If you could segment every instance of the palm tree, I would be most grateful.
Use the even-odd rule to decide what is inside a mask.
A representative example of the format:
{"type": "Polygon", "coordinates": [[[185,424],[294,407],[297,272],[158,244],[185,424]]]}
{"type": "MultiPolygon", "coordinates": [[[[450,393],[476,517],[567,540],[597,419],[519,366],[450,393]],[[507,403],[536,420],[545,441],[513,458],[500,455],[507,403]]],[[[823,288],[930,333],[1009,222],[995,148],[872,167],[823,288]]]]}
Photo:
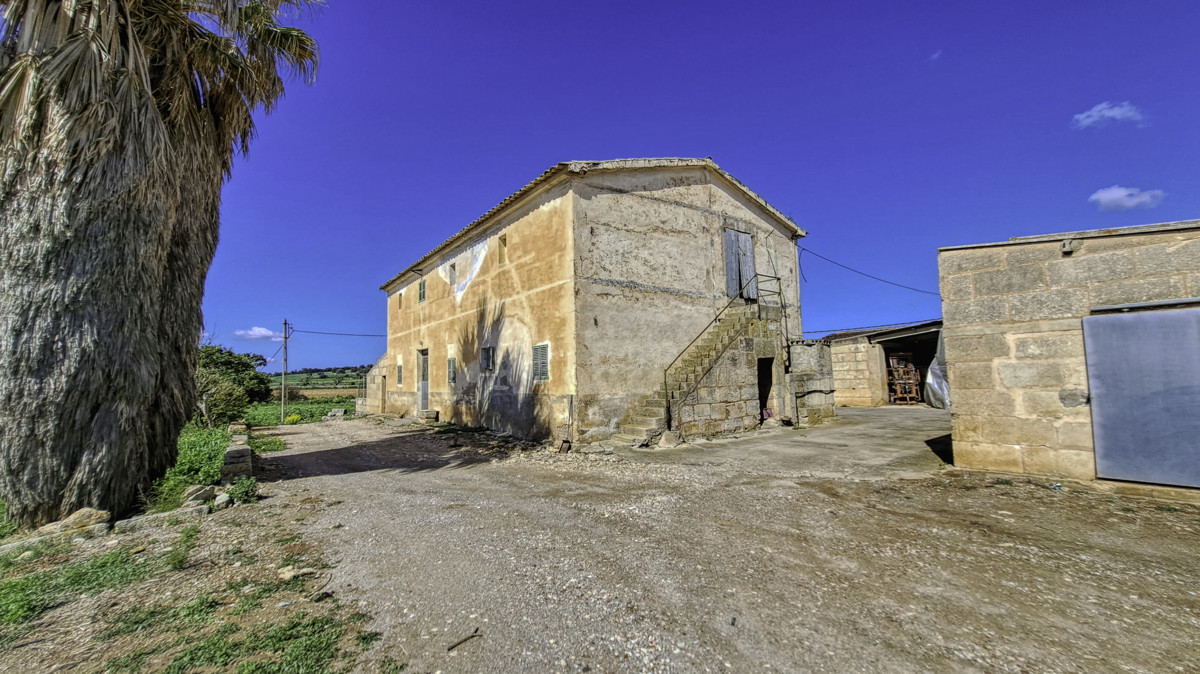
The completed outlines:
{"type": "Polygon", "coordinates": [[[311,82],[318,56],[315,42],[302,30],[280,25],[281,13],[311,6],[320,0],[0,0],[0,328],[0,496],[8,502],[8,514],[25,527],[45,522],[86,506],[122,512],[175,460],[177,435],[194,408],[194,376],[204,282],[218,238],[220,193],[236,153],[246,151],[254,131],[253,112],[271,109],[284,92],[284,75],[295,74],[311,82]]]}

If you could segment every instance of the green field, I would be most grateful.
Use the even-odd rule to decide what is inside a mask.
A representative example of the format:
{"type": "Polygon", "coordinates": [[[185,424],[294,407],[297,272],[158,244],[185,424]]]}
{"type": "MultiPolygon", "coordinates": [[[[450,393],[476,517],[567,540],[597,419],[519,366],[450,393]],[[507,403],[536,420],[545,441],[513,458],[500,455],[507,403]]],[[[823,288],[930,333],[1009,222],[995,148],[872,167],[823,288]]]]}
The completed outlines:
{"type": "MultiPolygon", "coordinates": [[[[340,367],[322,369],[308,368],[288,372],[287,381],[289,387],[312,389],[321,388],[355,388],[359,386],[371,366],[367,365],[340,367]]],[[[272,388],[279,389],[281,384],[281,374],[277,372],[267,374],[271,379],[272,388]]]]}

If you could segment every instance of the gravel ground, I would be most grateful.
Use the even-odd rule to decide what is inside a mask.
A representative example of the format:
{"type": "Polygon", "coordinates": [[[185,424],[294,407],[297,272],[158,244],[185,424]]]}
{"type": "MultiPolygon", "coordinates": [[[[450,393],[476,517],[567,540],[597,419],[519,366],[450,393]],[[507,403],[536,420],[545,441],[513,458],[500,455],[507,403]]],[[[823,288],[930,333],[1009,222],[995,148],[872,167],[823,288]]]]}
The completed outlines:
{"type": "Polygon", "coordinates": [[[657,453],[555,454],[482,433],[445,434],[370,418],[279,428],[290,449],[264,459],[265,510],[282,512],[304,499],[321,499],[326,506],[306,514],[300,528],[335,566],[328,588],[343,601],[360,602],[384,637],[359,665],[366,672],[387,655],[419,672],[643,672],[862,671],[1147,672],[1200,671],[1200,544],[1200,508],[1115,497],[1074,484],[948,476],[928,446],[949,431],[945,413],[925,409],[850,414],[851,419],[805,431],[788,430],[657,453]]]}

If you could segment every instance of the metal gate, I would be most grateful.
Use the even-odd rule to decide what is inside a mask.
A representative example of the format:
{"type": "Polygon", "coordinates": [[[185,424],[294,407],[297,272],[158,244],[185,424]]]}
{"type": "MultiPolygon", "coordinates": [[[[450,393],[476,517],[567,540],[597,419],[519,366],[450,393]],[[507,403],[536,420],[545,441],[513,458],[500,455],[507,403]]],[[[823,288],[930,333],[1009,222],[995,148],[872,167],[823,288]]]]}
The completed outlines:
{"type": "Polygon", "coordinates": [[[428,350],[422,350],[418,352],[418,361],[419,377],[418,382],[419,406],[419,410],[424,411],[429,409],[429,359],[428,350]]]}
{"type": "Polygon", "coordinates": [[[1097,473],[1098,477],[1179,486],[1200,487],[1200,307],[1154,310],[1152,305],[1097,309],[1115,313],[1099,313],[1083,319],[1097,473]]]}

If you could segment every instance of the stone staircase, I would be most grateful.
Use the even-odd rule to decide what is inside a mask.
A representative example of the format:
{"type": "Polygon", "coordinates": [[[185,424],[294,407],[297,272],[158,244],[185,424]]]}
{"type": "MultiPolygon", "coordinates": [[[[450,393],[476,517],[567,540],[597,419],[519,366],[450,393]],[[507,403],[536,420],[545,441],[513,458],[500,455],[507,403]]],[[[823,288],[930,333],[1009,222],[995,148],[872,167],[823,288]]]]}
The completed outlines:
{"type": "Polygon", "coordinates": [[[641,399],[632,406],[628,415],[619,426],[619,432],[612,437],[615,442],[636,446],[646,446],[663,433],[667,426],[667,399],[673,400],[673,404],[686,397],[712,368],[734,341],[740,337],[759,316],[759,305],[752,304],[728,308],[720,317],[698,340],[689,347],[667,373],[665,392],[662,387],[641,399]]]}

